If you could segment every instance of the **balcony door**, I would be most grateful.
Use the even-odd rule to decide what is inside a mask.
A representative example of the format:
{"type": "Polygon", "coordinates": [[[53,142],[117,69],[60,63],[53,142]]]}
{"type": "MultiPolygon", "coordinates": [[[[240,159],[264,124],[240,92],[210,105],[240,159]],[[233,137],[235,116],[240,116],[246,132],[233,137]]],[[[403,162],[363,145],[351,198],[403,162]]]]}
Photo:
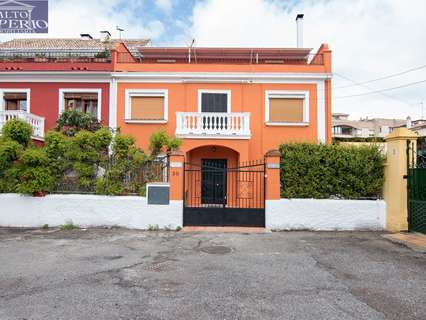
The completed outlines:
{"type": "Polygon", "coordinates": [[[212,115],[202,116],[201,119],[202,129],[219,129],[224,130],[228,129],[228,119],[221,114],[230,112],[230,93],[226,91],[221,92],[201,92],[200,97],[200,109],[201,113],[217,113],[217,115],[212,115]]]}
{"type": "Polygon", "coordinates": [[[227,113],[228,111],[228,94],[226,93],[216,93],[204,92],[202,93],[201,94],[201,112],[212,112],[227,113]]]}

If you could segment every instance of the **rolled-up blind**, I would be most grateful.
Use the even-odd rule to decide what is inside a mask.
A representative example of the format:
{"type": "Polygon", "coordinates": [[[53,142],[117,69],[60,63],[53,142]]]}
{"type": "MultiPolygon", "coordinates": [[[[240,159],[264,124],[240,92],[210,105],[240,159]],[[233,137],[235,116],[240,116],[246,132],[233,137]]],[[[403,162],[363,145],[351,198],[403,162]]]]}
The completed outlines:
{"type": "Polygon", "coordinates": [[[6,93],[8,92],[4,93],[4,99],[7,100],[26,100],[27,98],[27,94],[25,93],[6,93]]]}
{"type": "Polygon", "coordinates": [[[304,109],[304,99],[298,98],[269,98],[269,122],[304,122],[304,117],[303,113],[304,109]]]}
{"type": "Polygon", "coordinates": [[[67,99],[76,99],[93,100],[98,100],[98,94],[96,93],[64,93],[64,98],[67,99]]]}
{"type": "Polygon", "coordinates": [[[136,120],[164,120],[164,97],[150,96],[132,96],[131,99],[131,119],[136,120]]]}

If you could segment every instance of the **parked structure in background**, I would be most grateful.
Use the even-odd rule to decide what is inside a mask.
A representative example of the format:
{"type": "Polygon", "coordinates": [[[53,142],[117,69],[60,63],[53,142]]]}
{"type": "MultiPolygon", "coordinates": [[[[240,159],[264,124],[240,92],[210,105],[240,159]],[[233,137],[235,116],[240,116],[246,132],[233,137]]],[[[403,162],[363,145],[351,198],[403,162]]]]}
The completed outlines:
{"type": "Polygon", "coordinates": [[[368,118],[368,117],[357,120],[349,120],[349,114],[341,113],[332,113],[332,134],[333,138],[346,138],[350,139],[361,138],[383,138],[392,132],[394,128],[408,125],[407,124],[408,120],[400,119],[368,118]]]}

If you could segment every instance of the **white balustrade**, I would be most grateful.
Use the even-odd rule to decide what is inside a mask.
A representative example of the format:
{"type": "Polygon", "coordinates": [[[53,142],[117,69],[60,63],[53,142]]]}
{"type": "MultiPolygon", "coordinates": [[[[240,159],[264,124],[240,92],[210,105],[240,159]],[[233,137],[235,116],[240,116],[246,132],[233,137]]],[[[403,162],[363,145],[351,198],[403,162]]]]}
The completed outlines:
{"type": "Polygon", "coordinates": [[[33,130],[33,137],[38,138],[44,138],[44,124],[45,118],[23,111],[17,110],[8,110],[6,111],[0,111],[0,130],[7,121],[14,119],[20,119],[28,123],[32,126],[33,130]]]}
{"type": "Polygon", "coordinates": [[[176,112],[176,135],[187,137],[195,136],[204,137],[214,137],[218,138],[223,137],[232,137],[249,138],[251,134],[250,127],[250,113],[229,113],[195,112],[176,112]]]}

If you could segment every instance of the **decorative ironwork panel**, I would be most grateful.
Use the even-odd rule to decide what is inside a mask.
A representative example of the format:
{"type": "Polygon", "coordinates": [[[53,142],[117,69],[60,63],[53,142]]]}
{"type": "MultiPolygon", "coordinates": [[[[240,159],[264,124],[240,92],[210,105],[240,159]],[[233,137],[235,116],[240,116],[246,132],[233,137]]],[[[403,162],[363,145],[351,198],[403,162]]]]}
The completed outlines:
{"type": "Polygon", "coordinates": [[[409,231],[426,233],[426,144],[424,139],[419,138],[416,149],[412,142],[407,142],[407,172],[408,202],[408,223],[409,231]]]}
{"type": "Polygon", "coordinates": [[[194,164],[186,163],[184,177],[184,226],[251,226],[264,227],[265,223],[265,165],[263,161],[253,161],[246,163],[242,163],[237,167],[228,167],[227,159],[203,159],[200,164],[194,164]]]}

